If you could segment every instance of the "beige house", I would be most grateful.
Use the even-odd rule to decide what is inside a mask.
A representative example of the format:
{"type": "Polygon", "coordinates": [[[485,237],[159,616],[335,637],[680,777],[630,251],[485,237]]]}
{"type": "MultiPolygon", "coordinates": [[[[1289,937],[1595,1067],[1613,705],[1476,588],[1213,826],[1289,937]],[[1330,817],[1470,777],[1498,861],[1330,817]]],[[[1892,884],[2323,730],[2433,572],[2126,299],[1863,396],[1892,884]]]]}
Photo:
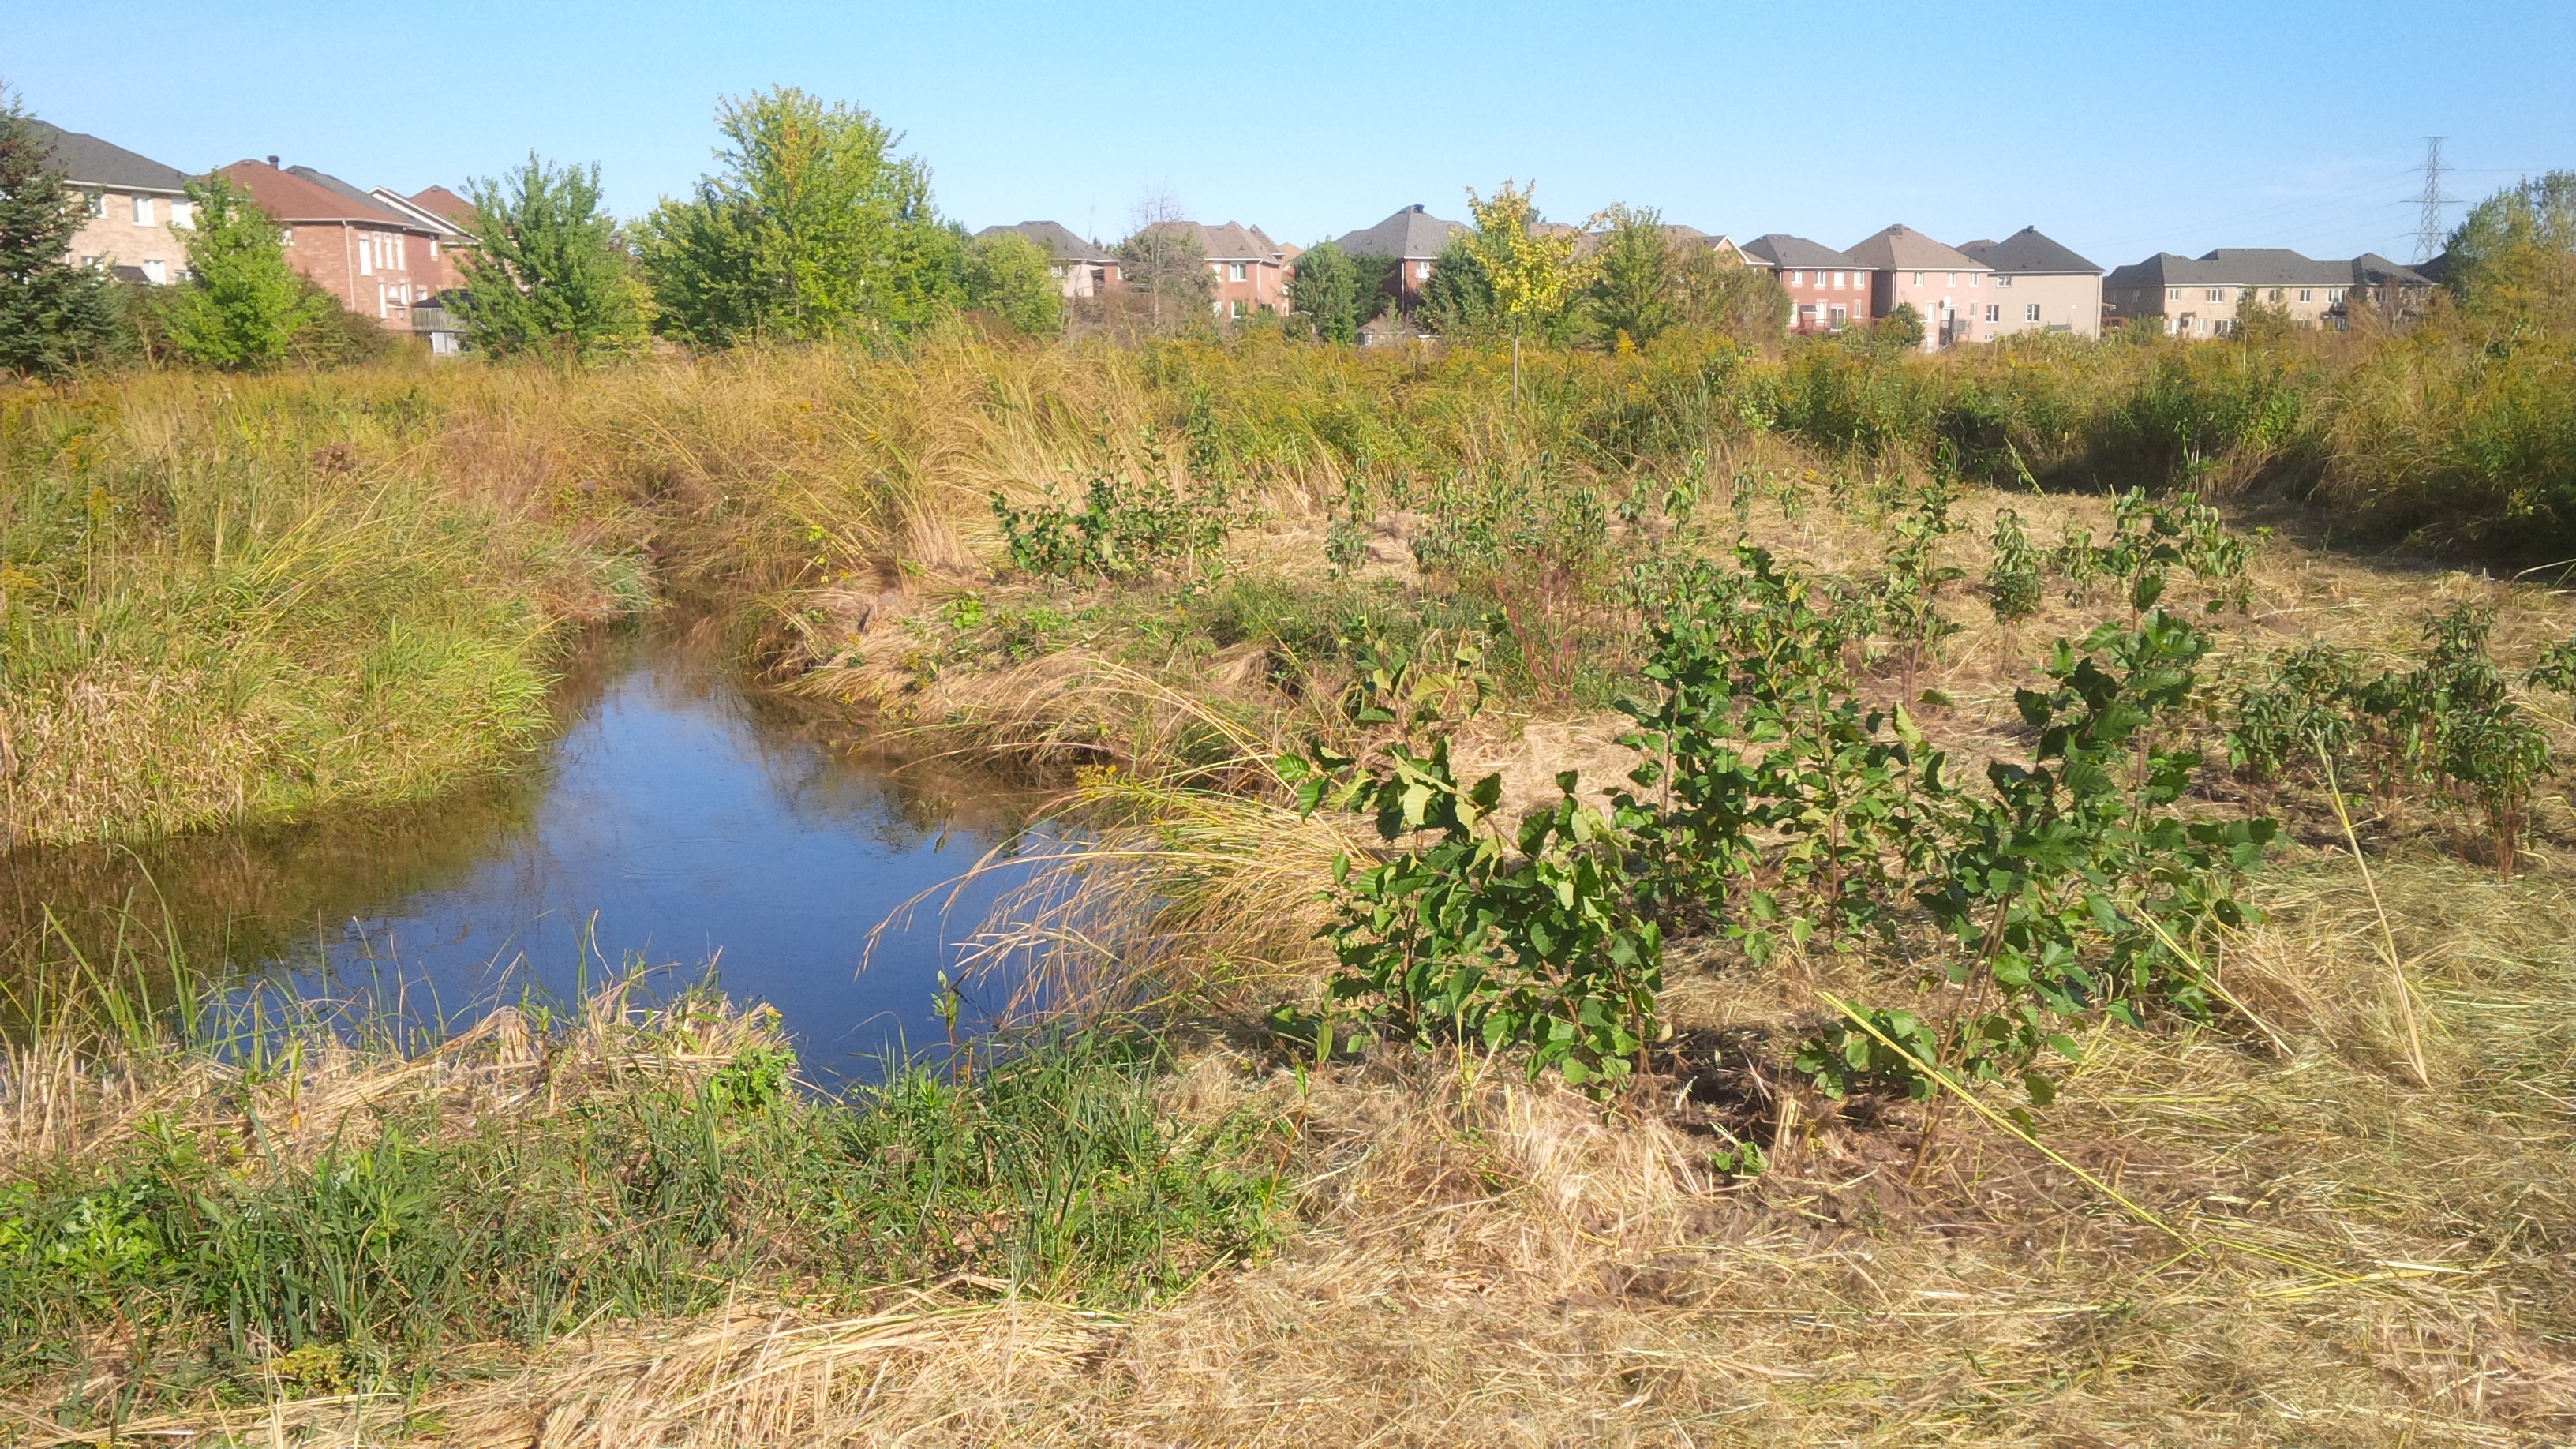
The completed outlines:
{"type": "Polygon", "coordinates": [[[28,122],[48,144],[54,163],[65,172],[69,189],[85,194],[88,215],[69,247],[69,257],[129,281],[161,285],[185,276],[185,249],[177,232],[192,228],[191,207],[184,194],[185,176],[174,168],[87,134],[65,131],[33,118],[28,122]]]}
{"type": "Polygon", "coordinates": [[[2245,306],[2257,303],[2283,311],[2299,326],[2339,328],[2347,325],[2356,302],[2385,317],[2410,316],[2429,297],[2432,281],[2413,269],[2370,252],[2349,260],[2318,260],[2281,248],[2220,249],[2195,259],[2166,253],[2114,270],[2105,281],[2105,299],[2113,315],[2129,323],[2154,322],[2172,336],[2221,337],[2233,331],[2245,306]]]}
{"type": "Polygon", "coordinates": [[[1885,319],[1899,306],[1911,304],[1923,321],[1925,351],[1998,336],[1998,325],[1985,320],[2001,294],[1990,283],[1992,270],[1987,264],[1902,225],[1895,225],[1846,250],[1846,256],[1872,274],[1871,316],[1885,319]]]}
{"type": "Polygon", "coordinates": [[[1957,250],[1991,269],[1987,280],[1994,291],[1981,305],[1980,319],[1989,338],[2031,331],[2059,332],[2094,338],[2100,336],[2103,304],[2103,269],[2028,226],[2001,241],[1973,240],[1957,250]]]}

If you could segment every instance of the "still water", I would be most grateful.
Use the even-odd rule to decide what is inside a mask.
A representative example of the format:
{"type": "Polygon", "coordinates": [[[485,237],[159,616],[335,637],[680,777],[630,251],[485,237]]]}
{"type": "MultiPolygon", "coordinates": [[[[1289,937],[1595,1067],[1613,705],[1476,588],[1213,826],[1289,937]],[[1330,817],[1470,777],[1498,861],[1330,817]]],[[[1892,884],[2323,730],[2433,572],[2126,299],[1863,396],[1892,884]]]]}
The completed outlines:
{"type": "Polygon", "coordinates": [[[237,980],[252,972],[307,995],[368,999],[416,1018],[457,1020],[530,986],[561,999],[641,962],[664,991],[714,974],[730,998],[775,1006],[815,1081],[866,1073],[889,1048],[945,1042],[931,1005],[938,970],[952,968],[999,895],[1028,869],[1009,860],[949,889],[999,845],[1016,849],[1033,795],[1000,779],[933,760],[903,760],[863,735],[757,701],[705,650],[666,634],[604,645],[584,658],[558,699],[565,727],[540,764],[518,777],[401,810],[342,813],[289,827],[209,834],[142,850],[19,851],[5,858],[0,913],[21,941],[49,907],[93,957],[106,950],[119,924],[152,955],[169,935],[198,972],[219,961],[237,980]],[[871,953],[868,934],[895,916],[871,953]]]}

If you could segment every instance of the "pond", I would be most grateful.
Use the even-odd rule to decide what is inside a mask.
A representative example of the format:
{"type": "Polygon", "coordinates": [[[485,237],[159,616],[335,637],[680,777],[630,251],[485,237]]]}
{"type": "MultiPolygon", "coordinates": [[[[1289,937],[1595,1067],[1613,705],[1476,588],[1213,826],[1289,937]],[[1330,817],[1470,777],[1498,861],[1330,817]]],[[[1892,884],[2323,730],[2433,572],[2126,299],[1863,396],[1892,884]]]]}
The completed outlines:
{"type": "Polygon", "coordinates": [[[932,1004],[938,971],[953,967],[1000,894],[1030,869],[1006,856],[959,888],[948,888],[997,849],[1017,849],[1036,796],[1028,787],[942,759],[907,759],[868,735],[746,692],[706,642],[671,629],[600,644],[582,654],[556,698],[564,728],[532,768],[411,807],[328,813],[293,825],[199,835],[143,847],[16,851],[0,859],[0,929],[23,957],[39,936],[50,958],[182,955],[191,967],[424,1020],[459,1021],[530,986],[561,1001],[641,963],[660,992],[713,975],[730,998],[776,1007],[812,1079],[825,1085],[868,1070],[889,1050],[945,1044],[932,1004]],[[894,917],[872,951],[868,935],[894,917]]]}

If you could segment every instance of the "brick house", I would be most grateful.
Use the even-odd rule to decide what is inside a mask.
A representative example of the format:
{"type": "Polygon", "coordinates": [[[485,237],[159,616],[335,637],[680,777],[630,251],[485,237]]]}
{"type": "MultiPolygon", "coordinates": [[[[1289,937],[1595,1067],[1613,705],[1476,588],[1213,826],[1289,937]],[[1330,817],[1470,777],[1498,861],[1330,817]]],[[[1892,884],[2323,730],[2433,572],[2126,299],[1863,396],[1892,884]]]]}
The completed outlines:
{"type": "Polygon", "coordinates": [[[1990,338],[2025,331],[2065,332],[2088,337],[2100,336],[2103,298],[2103,270],[2030,226],[2000,241],[1979,240],[1964,244],[1957,250],[1990,268],[1990,282],[1999,294],[1981,303],[1990,338]]]}
{"type": "Polygon", "coordinates": [[[2283,310],[2300,326],[2339,328],[2347,324],[2356,299],[2384,316],[2405,317],[2421,307],[2434,284],[2421,273],[2373,253],[2342,261],[2313,259],[2283,248],[2221,248],[2195,259],[2162,252],[2144,261],[2114,269],[2105,282],[2105,298],[2113,316],[2132,324],[2150,320],[2171,335],[2199,337],[2223,336],[2235,330],[2242,304],[2257,302],[2283,310]]]}
{"type": "Polygon", "coordinates": [[[191,208],[183,190],[187,178],[176,169],[88,134],[66,131],[31,117],[28,123],[47,145],[54,164],[65,173],[68,188],[86,196],[87,216],[68,248],[69,258],[131,281],[160,285],[186,276],[185,249],[178,232],[192,228],[191,208]]]}
{"type": "Polygon", "coordinates": [[[1124,285],[1116,256],[1094,242],[1085,241],[1066,227],[1054,221],[1025,221],[1017,224],[988,226],[974,234],[977,241],[1006,231],[1026,237],[1049,256],[1051,274],[1058,280],[1062,296],[1068,300],[1101,295],[1124,285]]]}
{"type": "Polygon", "coordinates": [[[267,163],[243,160],[219,171],[279,226],[288,263],[350,309],[394,331],[414,331],[413,308],[458,285],[452,247],[460,231],[452,223],[411,210],[397,211],[363,190],[308,167],[281,169],[272,157],[267,163]]]}
{"type": "Polygon", "coordinates": [[[1985,263],[1902,225],[1893,225],[1849,249],[1849,255],[1872,272],[1871,316],[1884,319],[1899,306],[1910,303],[1923,320],[1925,351],[1997,336],[2002,305],[1990,283],[1992,269],[1985,263]]]}
{"type": "Polygon", "coordinates": [[[1262,313],[1281,313],[1287,309],[1286,288],[1290,265],[1303,249],[1272,242],[1259,227],[1244,227],[1231,221],[1218,227],[1186,222],[1155,223],[1148,230],[1165,233],[1178,232],[1193,238],[1213,277],[1212,312],[1220,319],[1242,319],[1262,313]]]}
{"type": "Polygon", "coordinates": [[[1873,280],[1870,269],[1852,255],[1800,236],[1768,233],[1742,245],[1739,252],[1748,264],[1770,271],[1791,299],[1789,330],[1794,334],[1839,332],[1852,321],[1872,317],[1873,280]]]}
{"type": "Polygon", "coordinates": [[[1398,211],[1374,226],[1344,234],[1334,242],[1341,250],[1354,256],[1393,258],[1397,263],[1398,310],[1409,313],[1419,300],[1420,292],[1431,276],[1436,260],[1452,238],[1472,230],[1463,224],[1430,216],[1421,204],[1416,204],[1398,211]]]}

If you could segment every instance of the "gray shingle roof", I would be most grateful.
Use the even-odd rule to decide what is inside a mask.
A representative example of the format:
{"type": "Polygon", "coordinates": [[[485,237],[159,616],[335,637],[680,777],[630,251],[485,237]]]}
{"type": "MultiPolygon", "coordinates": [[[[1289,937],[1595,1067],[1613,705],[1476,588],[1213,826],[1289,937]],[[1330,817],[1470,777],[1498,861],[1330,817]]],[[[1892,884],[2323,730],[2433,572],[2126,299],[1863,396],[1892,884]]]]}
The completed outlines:
{"type": "Polygon", "coordinates": [[[53,159],[74,183],[146,192],[179,193],[188,178],[176,169],[88,134],[67,131],[31,117],[28,122],[47,143],[53,159]]]}
{"type": "Polygon", "coordinates": [[[298,165],[284,168],[287,173],[325,189],[349,201],[382,214],[386,219],[419,226],[419,219],[385,206],[381,199],[341,179],[308,166],[298,165]]]}
{"type": "Polygon", "coordinates": [[[1999,273],[2014,274],[2102,274],[2100,267],[2029,226],[2001,241],[1979,241],[1965,244],[1957,250],[1999,273]]]}
{"type": "Polygon", "coordinates": [[[1883,270],[1949,271],[1988,271],[1987,264],[1900,224],[1893,225],[1847,250],[1850,257],[1863,266],[1883,270]]]}
{"type": "Polygon", "coordinates": [[[2318,260],[2284,248],[2221,248],[2196,259],[2165,253],[2115,269],[2106,280],[2106,286],[2133,288],[2192,286],[2284,286],[2341,287],[2364,285],[2428,286],[2431,282],[2415,270],[2371,253],[2348,260],[2318,260]]]}
{"type": "Polygon", "coordinates": [[[1025,221],[1017,224],[988,226],[975,234],[978,239],[1002,232],[1011,232],[1024,236],[1044,250],[1057,262],[1099,262],[1111,259],[1105,250],[1083,239],[1058,222],[1048,221],[1025,221]]]}
{"type": "Polygon", "coordinates": [[[1435,259],[1453,237],[1471,229],[1462,224],[1431,216],[1418,204],[1400,210],[1374,226],[1344,234],[1334,243],[1343,251],[1354,255],[1389,256],[1402,260],[1435,259]]]}
{"type": "Polygon", "coordinates": [[[1741,245],[1741,250],[1746,257],[1769,267],[1802,269],[1854,267],[1863,265],[1854,256],[1803,237],[1777,233],[1763,235],[1741,245]]]}

